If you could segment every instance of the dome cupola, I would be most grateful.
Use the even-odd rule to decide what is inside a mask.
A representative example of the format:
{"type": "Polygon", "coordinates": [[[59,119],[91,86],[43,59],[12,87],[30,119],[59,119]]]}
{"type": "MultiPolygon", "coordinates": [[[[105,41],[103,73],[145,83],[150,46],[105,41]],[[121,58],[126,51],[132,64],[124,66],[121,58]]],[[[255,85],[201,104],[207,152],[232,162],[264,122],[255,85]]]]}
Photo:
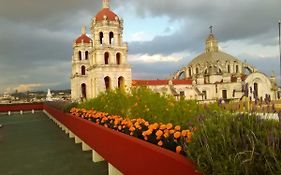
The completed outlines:
{"type": "Polygon", "coordinates": [[[92,42],[91,38],[89,38],[86,34],[86,26],[84,25],[81,30],[82,35],[78,38],[76,39],[75,43],[78,44],[84,43],[88,43],[88,44],[92,42]]]}
{"type": "Polygon", "coordinates": [[[206,47],[205,49],[206,53],[211,52],[217,52],[219,51],[218,47],[218,43],[216,38],[215,37],[213,33],[213,26],[210,26],[210,33],[206,41],[206,47]]]}

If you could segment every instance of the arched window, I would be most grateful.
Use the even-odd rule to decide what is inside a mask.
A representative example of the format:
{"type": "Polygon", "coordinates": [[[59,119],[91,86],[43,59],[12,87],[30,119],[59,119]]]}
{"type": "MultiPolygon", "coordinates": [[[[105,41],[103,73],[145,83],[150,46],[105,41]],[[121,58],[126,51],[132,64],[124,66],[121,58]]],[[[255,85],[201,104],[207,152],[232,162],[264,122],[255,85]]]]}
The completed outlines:
{"type": "Polygon", "coordinates": [[[103,33],[104,32],[100,32],[99,34],[100,44],[103,44],[103,36],[104,38],[103,33]]]}
{"type": "Polygon", "coordinates": [[[114,42],[114,34],[115,33],[111,32],[109,34],[109,44],[113,44],[114,42]]]}
{"type": "Polygon", "coordinates": [[[81,85],[81,97],[82,99],[86,99],[87,95],[86,97],[86,84],[84,83],[82,84],[81,85]]]}
{"type": "Polygon", "coordinates": [[[239,73],[239,67],[240,66],[236,65],[236,73],[239,73]]]}
{"type": "Polygon", "coordinates": [[[104,61],[106,65],[109,64],[109,53],[107,52],[105,52],[104,57],[104,61]]]}
{"type": "Polygon", "coordinates": [[[228,73],[231,73],[231,69],[229,64],[228,67],[228,73]]]}
{"type": "Polygon", "coordinates": [[[200,73],[199,72],[199,68],[197,66],[196,68],[196,74],[200,73]]]}
{"type": "Polygon", "coordinates": [[[253,94],[255,99],[258,99],[258,83],[254,83],[254,90],[253,94]]]}
{"type": "Polygon", "coordinates": [[[110,76],[109,78],[108,76],[104,78],[105,86],[107,91],[109,91],[111,88],[111,81],[110,76]]]}
{"type": "Polygon", "coordinates": [[[89,52],[87,50],[85,53],[85,60],[88,60],[89,52]]]}
{"type": "Polygon", "coordinates": [[[81,75],[85,75],[86,74],[85,67],[86,66],[82,66],[81,69],[81,75]]]}
{"type": "Polygon", "coordinates": [[[192,76],[191,72],[191,68],[188,68],[189,76],[190,78],[192,76]]]}
{"type": "Polygon", "coordinates": [[[124,76],[123,78],[122,76],[118,78],[118,88],[123,91],[125,90],[125,83],[124,76]]]}
{"type": "Polygon", "coordinates": [[[119,66],[121,63],[121,55],[122,54],[118,53],[116,55],[116,62],[119,66]]]}
{"type": "Polygon", "coordinates": [[[78,56],[79,60],[82,60],[82,54],[80,50],[78,53],[78,56]]]}

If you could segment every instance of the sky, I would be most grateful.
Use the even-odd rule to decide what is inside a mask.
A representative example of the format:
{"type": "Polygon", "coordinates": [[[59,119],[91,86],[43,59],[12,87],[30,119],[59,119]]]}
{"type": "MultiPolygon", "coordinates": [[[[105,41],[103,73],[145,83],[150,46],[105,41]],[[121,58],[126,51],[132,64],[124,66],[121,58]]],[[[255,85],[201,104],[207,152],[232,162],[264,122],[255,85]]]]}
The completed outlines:
{"type": "MultiPolygon", "coordinates": [[[[155,0],[110,0],[110,7],[118,16],[124,20],[124,40],[129,43],[128,61],[132,65],[133,79],[163,79],[167,78],[181,68],[185,66],[196,56],[204,51],[205,41],[209,33],[209,26],[214,26],[214,33],[219,42],[220,50],[246,61],[254,66],[260,71],[270,76],[274,70],[276,77],[280,78],[279,61],[278,32],[278,22],[281,18],[281,0],[268,0],[264,1],[256,0],[155,0]]],[[[7,92],[55,89],[70,89],[71,58],[73,41],[81,35],[81,26],[86,24],[89,34],[90,21],[102,7],[102,0],[20,0],[0,0],[0,93],[7,92]]]]}

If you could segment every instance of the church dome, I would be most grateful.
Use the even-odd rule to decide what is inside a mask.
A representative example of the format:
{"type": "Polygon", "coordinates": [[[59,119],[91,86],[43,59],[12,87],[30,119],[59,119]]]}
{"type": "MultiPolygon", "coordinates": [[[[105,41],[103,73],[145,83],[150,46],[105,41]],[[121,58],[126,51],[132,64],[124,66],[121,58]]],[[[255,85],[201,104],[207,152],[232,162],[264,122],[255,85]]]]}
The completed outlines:
{"type": "Polygon", "coordinates": [[[92,39],[86,35],[86,26],[83,25],[81,30],[81,34],[82,33],[80,37],[77,38],[75,42],[77,44],[86,43],[90,44],[88,43],[92,43],[92,39]]]}
{"type": "Polygon", "coordinates": [[[116,21],[117,18],[117,20],[119,19],[117,15],[108,8],[104,8],[99,12],[97,13],[96,17],[96,21],[104,21],[102,20],[106,19],[110,21],[116,21]]]}
{"type": "Polygon", "coordinates": [[[89,38],[86,34],[82,34],[81,36],[77,38],[75,42],[77,43],[75,44],[79,44],[83,42],[84,43],[91,43],[92,42],[91,38],[89,38]]]}

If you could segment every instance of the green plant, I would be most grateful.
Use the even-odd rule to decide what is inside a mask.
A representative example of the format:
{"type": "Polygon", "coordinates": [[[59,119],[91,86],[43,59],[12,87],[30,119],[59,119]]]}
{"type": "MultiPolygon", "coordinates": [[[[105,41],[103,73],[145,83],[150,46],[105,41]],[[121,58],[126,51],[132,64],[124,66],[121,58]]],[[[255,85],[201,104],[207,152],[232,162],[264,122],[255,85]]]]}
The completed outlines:
{"type": "Polygon", "coordinates": [[[281,174],[281,132],[277,121],[263,120],[256,116],[243,114],[235,115],[223,113],[212,113],[212,114],[201,116],[201,122],[198,123],[197,130],[194,135],[190,144],[185,148],[189,158],[192,158],[197,165],[199,170],[206,174],[244,174],[248,175],[265,174],[281,174]]]}

